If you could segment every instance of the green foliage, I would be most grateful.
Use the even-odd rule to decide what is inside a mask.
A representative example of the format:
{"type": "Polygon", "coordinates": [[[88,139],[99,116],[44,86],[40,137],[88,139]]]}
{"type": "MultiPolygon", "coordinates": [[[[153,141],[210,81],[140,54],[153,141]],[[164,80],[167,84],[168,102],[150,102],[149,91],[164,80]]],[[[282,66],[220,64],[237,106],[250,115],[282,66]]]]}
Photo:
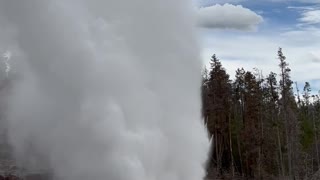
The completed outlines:
{"type": "Polygon", "coordinates": [[[306,152],[312,147],[314,140],[314,136],[313,125],[311,121],[307,119],[303,119],[300,124],[301,130],[300,138],[300,142],[304,151],[306,152]]]}

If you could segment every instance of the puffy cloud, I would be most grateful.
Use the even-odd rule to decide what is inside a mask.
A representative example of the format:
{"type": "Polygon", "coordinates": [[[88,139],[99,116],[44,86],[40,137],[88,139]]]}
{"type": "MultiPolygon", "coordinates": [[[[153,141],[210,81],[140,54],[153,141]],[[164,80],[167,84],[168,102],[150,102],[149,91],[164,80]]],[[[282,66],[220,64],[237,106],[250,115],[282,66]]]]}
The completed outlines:
{"type": "Polygon", "coordinates": [[[256,29],[257,25],[261,23],[263,20],[262,16],[261,16],[249,9],[242,7],[244,6],[238,5],[227,4],[221,5],[217,4],[209,7],[200,8],[198,11],[198,25],[201,27],[213,29],[233,29],[245,31],[251,31],[256,29]]]}

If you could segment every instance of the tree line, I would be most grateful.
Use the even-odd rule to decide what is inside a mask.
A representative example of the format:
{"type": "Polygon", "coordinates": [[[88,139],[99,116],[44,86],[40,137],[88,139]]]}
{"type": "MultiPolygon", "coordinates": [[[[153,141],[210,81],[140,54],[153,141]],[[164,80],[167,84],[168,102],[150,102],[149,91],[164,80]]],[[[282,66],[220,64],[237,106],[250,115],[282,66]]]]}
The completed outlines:
{"type": "Polygon", "coordinates": [[[208,177],[214,178],[225,177],[238,177],[246,179],[271,179],[275,178],[298,179],[308,178],[318,171],[320,165],[319,150],[320,106],[320,96],[311,94],[311,83],[305,82],[304,88],[300,90],[296,82],[293,82],[290,75],[291,69],[280,47],[277,53],[279,68],[278,74],[271,72],[265,78],[257,68],[253,71],[248,71],[241,68],[237,69],[235,77],[232,81],[216,55],[213,55],[211,59],[211,68],[209,71],[205,69],[202,75],[203,79],[202,84],[202,104],[203,102],[202,115],[212,144],[206,169],[208,177]]]}

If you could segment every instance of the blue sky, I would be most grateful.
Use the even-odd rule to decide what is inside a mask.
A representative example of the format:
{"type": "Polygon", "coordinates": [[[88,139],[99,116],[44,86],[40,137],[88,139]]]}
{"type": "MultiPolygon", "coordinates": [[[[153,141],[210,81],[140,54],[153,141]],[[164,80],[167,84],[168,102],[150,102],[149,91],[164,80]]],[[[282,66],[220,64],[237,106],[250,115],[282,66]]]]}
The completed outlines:
{"type": "Polygon", "coordinates": [[[315,93],[320,89],[320,0],[198,0],[197,3],[199,14],[199,21],[202,50],[202,57],[205,64],[208,64],[211,55],[214,53],[219,57],[233,79],[235,70],[239,67],[243,67],[247,70],[251,70],[256,67],[262,70],[263,74],[267,75],[271,71],[278,73],[278,66],[277,53],[278,47],[282,47],[292,70],[291,74],[294,81],[297,81],[301,88],[306,81],[310,82],[315,93]]]}

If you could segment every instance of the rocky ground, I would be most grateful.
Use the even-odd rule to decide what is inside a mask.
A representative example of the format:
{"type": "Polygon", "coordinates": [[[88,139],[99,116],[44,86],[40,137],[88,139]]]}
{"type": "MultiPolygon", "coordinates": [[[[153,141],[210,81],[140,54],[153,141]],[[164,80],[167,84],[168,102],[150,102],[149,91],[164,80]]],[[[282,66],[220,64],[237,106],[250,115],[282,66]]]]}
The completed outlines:
{"type": "Polygon", "coordinates": [[[21,176],[15,175],[0,175],[0,180],[52,180],[52,179],[49,175],[42,173],[44,174],[38,173],[36,174],[29,174],[21,176]]]}
{"type": "Polygon", "coordinates": [[[0,180],[51,180],[51,178],[46,175],[42,174],[30,174],[28,175],[27,175],[23,177],[16,176],[14,175],[10,175],[4,176],[0,175],[0,180]]]}
{"type": "Polygon", "coordinates": [[[52,180],[52,177],[47,173],[43,171],[35,171],[33,172],[25,170],[16,166],[14,161],[10,160],[0,160],[0,180],[52,180]]]}

